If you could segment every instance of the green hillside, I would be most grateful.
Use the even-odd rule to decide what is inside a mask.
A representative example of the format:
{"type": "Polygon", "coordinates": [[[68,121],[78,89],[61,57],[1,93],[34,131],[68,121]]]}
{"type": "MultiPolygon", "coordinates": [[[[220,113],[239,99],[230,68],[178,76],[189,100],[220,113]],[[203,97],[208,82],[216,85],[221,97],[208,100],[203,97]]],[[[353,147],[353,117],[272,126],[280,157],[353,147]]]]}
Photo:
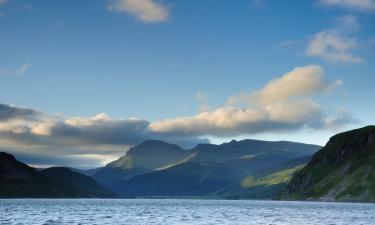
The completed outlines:
{"type": "Polygon", "coordinates": [[[333,136],[324,148],[315,154],[307,166],[295,174],[292,180],[279,196],[280,199],[295,200],[313,200],[336,201],[367,201],[371,202],[375,201],[375,126],[369,126],[359,129],[350,131],[333,136]]]}

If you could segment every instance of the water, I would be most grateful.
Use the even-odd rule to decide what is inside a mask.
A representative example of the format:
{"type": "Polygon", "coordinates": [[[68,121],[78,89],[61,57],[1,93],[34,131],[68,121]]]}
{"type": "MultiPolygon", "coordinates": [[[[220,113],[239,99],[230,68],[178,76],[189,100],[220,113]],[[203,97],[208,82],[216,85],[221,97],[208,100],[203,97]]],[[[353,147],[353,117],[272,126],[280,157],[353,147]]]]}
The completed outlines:
{"type": "Polygon", "coordinates": [[[162,225],[181,224],[200,224],[205,225],[216,224],[221,225],[228,224],[233,225],[252,224],[257,225],[261,224],[274,225],[288,224],[293,225],[315,224],[334,225],[346,225],[361,224],[366,225],[375,224],[375,204],[326,203],[306,202],[247,201],[211,200],[171,200],[135,199],[131,200],[121,199],[112,200],[108,199],[98,199],[78,200],[64,199],[56,200],[46,199],[42,200],[32,199],[21,199],[11,200],[5,199],[0,201],[0,224],[75,224],[117,224],[138,225],[158,224],[162,225]]]}

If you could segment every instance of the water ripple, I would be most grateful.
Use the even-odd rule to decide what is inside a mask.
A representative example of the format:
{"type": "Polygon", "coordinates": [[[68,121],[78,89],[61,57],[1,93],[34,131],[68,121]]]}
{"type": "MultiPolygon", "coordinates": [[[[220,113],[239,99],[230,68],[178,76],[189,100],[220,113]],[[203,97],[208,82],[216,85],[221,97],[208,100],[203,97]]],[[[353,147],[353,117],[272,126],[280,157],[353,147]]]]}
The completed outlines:
{"type": "Polygon", "coordinates": [[[139,199],[128,200],[124,199],[88,199],[82,200],[62,199],[58,200],[46,199],[1,199],[0,204],[0,225],[18,224],[33,225],[88,224],[120,224],[143,225],[154,224],[158,225],[173,224],[186,225],[190,224],[205,225],[258,225],[262,224],[273,225],[316,225],[321,224],[344,225],[351,224],[355,225],[368,224],[374,224],[375,218],[375,204],[370,204],[291,202],[259,201],[236,201],[214,200],[172,200],[166,199],[162,200],[152,199],[147,200],[139,199]]]}

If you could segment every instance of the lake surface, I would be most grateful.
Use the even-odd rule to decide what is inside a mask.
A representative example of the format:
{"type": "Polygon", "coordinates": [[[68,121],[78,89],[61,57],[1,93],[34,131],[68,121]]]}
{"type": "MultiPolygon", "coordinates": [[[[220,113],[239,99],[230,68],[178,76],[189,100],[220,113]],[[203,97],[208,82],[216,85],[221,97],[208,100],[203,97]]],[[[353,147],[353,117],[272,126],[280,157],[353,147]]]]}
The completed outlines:
{"type": "Polygon", "coordinates": [[[237,201],[221,200],[171,200],[165,199],[159,200],[147,199],[118,199],[114,200],[108,199],[79,199],[75,200],[67,199],[52,200],[48,199],[20,199],[12,200],[2,199],[0,203],[0,224],[93,224],[118,224],[137,225],[158,224],[162,225],[181,224],[217,224],[221,225],[226,224],[236,225],[247,224],[273,224],[277,225],[282,224],[300,225],[307,224],[344,225],[361,224],[366,225],[375,224],[375,204],[328,203],[304,202],[260,201],[241,200],[237,201]]]}

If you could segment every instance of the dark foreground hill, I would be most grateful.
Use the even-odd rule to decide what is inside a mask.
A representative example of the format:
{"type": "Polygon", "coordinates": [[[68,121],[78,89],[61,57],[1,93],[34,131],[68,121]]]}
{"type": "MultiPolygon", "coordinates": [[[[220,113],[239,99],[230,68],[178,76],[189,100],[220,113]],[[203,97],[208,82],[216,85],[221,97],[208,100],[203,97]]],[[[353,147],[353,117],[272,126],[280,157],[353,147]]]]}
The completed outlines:
{"type": "Polygon", "coordinates": [[[364,201],[375,202],[375,126],[369,126],[363,128],[350,131],[333,136],[324,148],[315,154],[307,166],[295,174],[292,180],[279,196],[280,199],[293,200],[312,200],[335,201],[364,201]]]}
{"type": "Polygon", "coordinates": [[[294,171],[302,167],[308,160],[320,147],[318,146],[284,141],[272,142],[253,140],[245,140],[241,141],[234,141],[220,145],[206,144],[201,144],[190,150],[184,150],[178,146],[159,141],[147,141],[131,149],[122,157],[97,172],[94,176],[100,183],[123,197],[196,197],[229,198],[274,198],[276,194],[287,182],[291,177],[294,171]],[[257,182],[262,178],[267,179],[267,182],[257,182]],[[258,181],[250,183],[251,176],[258,181]]]}
{"type": "Polygon", "coordinates": [[[90,177],[74,171],[72,169],[63,167],[53,167],[41,171],[41,173],[48,177],[54,182],[62,184],[67,187],[76,191],[76,192],[83,193],[87,197],[96,197],[101,198],[112,197],[116,197],[113,193],[105,188],[101,185],[97,183],[94,179],[90,177]]]}
{"type": "Polygon", "coordinates": [[[90,197],[114,197],[115,195],[108,191],[91,178],[72,171],[70,169],[62,168],[52,168],[40,172],[33,168],[16,160],[14,156],[0,151],[0,198],[67,198],[90,197]]]}

